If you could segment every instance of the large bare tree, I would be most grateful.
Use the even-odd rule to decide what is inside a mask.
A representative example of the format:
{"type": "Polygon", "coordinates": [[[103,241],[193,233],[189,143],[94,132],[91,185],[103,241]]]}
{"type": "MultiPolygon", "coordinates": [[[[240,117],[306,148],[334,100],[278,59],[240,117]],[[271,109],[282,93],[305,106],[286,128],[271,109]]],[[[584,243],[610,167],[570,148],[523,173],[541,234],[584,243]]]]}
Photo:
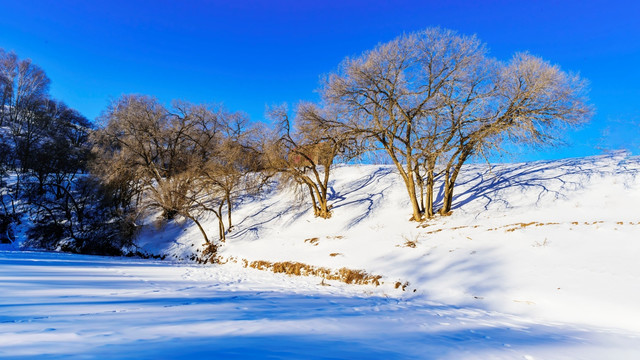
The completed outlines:
{"type": "Polygon", "coordinates": [[[444,181],[444,201],[439,213],[448,214],[451,210],[454,185],[462,165],[471,157],[485,154],[488,150],[501,150],[502,139],[512,139],[540,144],[551,140],[563,124],[576,124],[588,119],[590,112],[585,95],[585,83],[578,76],[565,73],[538,58],[524,54],[517,55],[508,63],[502,63],[488,57],[485,47],[475,36],[463,36],[451,31],[436,28],[402,36],[390,42],[382,44],[358,57],[344,59],[337,72],[328,76],[321,91],[325,102],[339,108],[348,115],[341,126],[368,139],[372,150],[384,150],[396,167],[405,184],[412,209],[412,219],[418,221],[434,215],[433,187],[437,176],[444,181]]]}
{"type": "Polygon", "coordinates": [[[451,211],[455,181],[464,163],[472,156],[485,155],[492,151],[504,151],[505,141],[534,146],[550,146],[558,144],[562,131],[568,127],[577,125],[589,119],[593,111],[586,98],[587,83],[577,75],[564,72],[555,66],[537,57],[527,54],[516,54],[508,63],[497,63],[485,74],[471,76],[468,82],[462,84],[451,91],[444,113],[450,118],[449,133],[453,140],[454,147],[443,157],[443,170],[444,194],[443,203],[440,213],[444,215],[451,211]]]}

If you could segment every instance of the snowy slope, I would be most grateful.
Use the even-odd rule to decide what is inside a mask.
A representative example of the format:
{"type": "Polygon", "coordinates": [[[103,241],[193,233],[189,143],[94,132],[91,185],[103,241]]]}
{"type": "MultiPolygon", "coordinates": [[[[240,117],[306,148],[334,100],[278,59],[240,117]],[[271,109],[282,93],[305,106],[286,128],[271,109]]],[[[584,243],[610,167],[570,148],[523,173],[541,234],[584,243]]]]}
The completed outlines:
{"type": "MultiPolygon", "coordinates": [[[[451,217],[437,217],[423,224],[408,221],[410,212],[403,185],[392,167],[366,165],[337,167],[332,184],[333,218],[319,219],[289,191],[273,189],[259,197],[244,197],[233,213],[236,225],[219,252],[223,265],[196,265],[189,259],[201,251],[203,241],[197,228],[189,223],[159,226],[150,222],[139,240],[143,251],[167,255],[167,260],[157,261],[28,252],[0,252],[0,358],[39,358],[43,354],[50,358],[178,358],[188,356],[231,358],[335,358],[566,359],[640,359],[640,213],[640,158],[617,152],[606,156],[492,166],[477,163],[463,168],[451,217]],[[352,285],[310,277],[289,276],[244,267],[253,261],[294,262],[336,270],[344,267],[382,276],[380,285],[352,285]]],[[[213,217],[204,222],[212,237],[218,227],[213,217]]]]}
{"type": "MultiPolygon", "coordinates": [[[[640,331],[640,264],[637,260],[640,256],[640,159],[620,152],[596,157],[489,166],[483,163],[465,166],[458,182],[453,216],[438,217],[423,224],[408,221],[410,211],[402,181],[391,166],[343,166],[335,170],[332,183],[333,217],[327,220],[314,217],[307,205],[297,200],[292,192],[273,190],[260,199],[245,198],[234,213],[236,225],[220,252],[222,259],[239,261],[301,262],[315,267],[361,269],[384,278],[376,293],[405,298],[417,297],[449,305],[473,306],[560,321],[582,323],[640,331]],[[396,282],[409,283],[404,292],[395,288],[396,282]],[[406,246],[409,240],[415,247],[406,246]]],[[[187,224],[183,230],[175,226],[160,230],[152,228],[142,241],[147,249],[176,258],[186,258],[200,247],[202,240],[196,228],[187,224]]],[[[211,218],[207,227],[215,235],[216,223],[211,218]]]]}

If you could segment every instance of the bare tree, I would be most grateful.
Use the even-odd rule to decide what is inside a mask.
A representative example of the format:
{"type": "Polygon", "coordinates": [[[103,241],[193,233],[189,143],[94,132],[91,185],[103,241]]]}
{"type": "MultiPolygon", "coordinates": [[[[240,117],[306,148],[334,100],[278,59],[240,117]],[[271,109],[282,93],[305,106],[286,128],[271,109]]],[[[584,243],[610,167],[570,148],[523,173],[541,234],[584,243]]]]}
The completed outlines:
{"type": "Polygon", "coordinates": [[[435,115],[444,104],[443,89],[447,84],[454,83],[468,68],[476,66],[482,60],[485,50],[481,43],[474,37],[461,37],[450,31],[442,31],[438,29],[430,29],[423,32],[403,36],[388,43],[383,44],[355,59],[347,59],[341,64],[339,72],[329,76],[322,90],[325,100],[340,107],[349,114],[347,126],[369,139],[371,144],[385,151],[399,171],[407,190],[412,210],[412,220],[420,221],[426,209],[422,197],[424,184],[420,171],[423,158],[427,157],[427,169],[431,171],[439,153],[445,150],[430,147],[439,142],[442,124],[435,115]]]}
{"type": "Polygon", "coordinates": [[[270,117],[279,122],[278,138],[273,145],[271,153],[271,166],[281,172],[285,179],[307,189],[315,216],[326,218],[331,218],[331,208],[328,202],[329,183],[332,166],[338,157],[347,155],[356,139],[340,124],[338,113],[329,108],[322,108],[310,103],[302,103],[297,107],[296,125],[294,129],[285,106],[273,107],[269,112],[270,117]]]}
{"type": "Polygon", "coordinates": [[[198,227],[208,245],[214,246],[200,220],[205,213],[213,213],[218,220],[220,241],[225,241],[226,235],[223,210],[226,204],[228,226],[232,226],[231,215],[234,197],[243,179],[243,174],[251,168],[252,158],[245,144],[247,118],[243,115],[229,112],[222,107],[199,105],[176,101],[169,110],[155,99],[144,96],[130,95],[123,97],[111,104],[103,118],[105,125],[96,135],[96,151],[102,165],[98,172],[102,174],[106,183],[116,184],[111,186],[124,195],[123,201],[134,199],[144,208],[160,208],[165,218],[170,219],[179,216],[192,220],[198,227]]]}
{"type": "Polygon", "coordinates": [[[46,125],[45,118],[39,115],[39,111],[48,98],[48,93],[50,81],[43,70],[36,65],[32,63],[30,59],[21,60],[12,52],[8,53],[0,49],[0,105],[0,125],[7,122],[17,151],[17,160],[21,161],[22,170],[26,169],[25,161],[31,156],[31,150],[41,137],[46,125]]]}
{"type": "MultiPolygon", "coordinates": [[[[172,219],[178,214],[193,220],[201,231],[206,243],[211,242],[196,216],[192,215],[195,184],[197,184],[199,157],[202,153],[196,139],[190,136],[197,125],[195,118],[187,116],[172,116],[163,105],[153,98],[144,96],[128,95],[114,101],[103,116],[105,127],[96,133],[96,154],[101,157],[102,171],[106,183],[117,181],[127,181],[130,187],[137,190],[138,202],[144,196],[143,208],[160,208],[167,219],[172,219]]],[[[124,187],[121,183],[118,187],[124,187]]]]}
{"type": "Polygon", "coordinates": [[[402,36],[390,42],[382,44],[354,59],[347,58],[340,66],[338,72],[330,75],[323,85],[322,94],[326,102],[339,108],[348,115],[343,125],[369,140],[372,150],[384,150],[398,170],[406,186],[412,210],[412,219],[417,221],[433,216],[433,190],[435,179],[439,176],[444,180],[445,198],[440,213],[447,214],[451,209],[453,188],[461,167],[470,157],[484,154],[490,149],[501,150],[501,139],[519,139],[540,144],[548,141],[560,124],[575,124],[587,119],[590,111],[584,96],[584,82],[574,75],[569,75],[535,57],[527,55],[518,55],[506,65],[487,57],[485,46],[474,36],[462,36],[448,30],[428,29],[421,32],[402,36]]]}
{"type": "Polygon", "coordinates": [[[588,120],[593,112],[586,98],[587,83],[577,75],[567,73],[537,57],[526,54],[516,54],[510,62],[489,68],[492,72],[472,76],[469,81],[458,86],[448,98],[446,110],[451,119],[450,134],[456,133],[453,137],[455,146],[448,154],[443,170],[444,192],[443,206],[440,210],[440,214],[448,214],[451,210],[455,182],[463,164],[472,156],[484,155],[491,151],[504,151],[503,145],[505,141],[516,142],[521,145],[548,146],[557,144],[564,129],[568,126],[575,126],[588,120]]]}

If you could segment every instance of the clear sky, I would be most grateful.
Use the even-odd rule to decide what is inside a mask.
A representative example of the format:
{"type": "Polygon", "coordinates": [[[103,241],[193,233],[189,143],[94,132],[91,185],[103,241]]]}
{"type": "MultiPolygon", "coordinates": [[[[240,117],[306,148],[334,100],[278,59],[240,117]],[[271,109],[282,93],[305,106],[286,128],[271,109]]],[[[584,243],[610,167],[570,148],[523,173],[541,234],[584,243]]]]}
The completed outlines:
{"type": "Polygon", "coordinates": [[[304,1],[219,1],[53,0],[49,1],[0,0],[0,47],[14,51],[22,58],[30,58],[44,69],[52,81],[51,93],[94,120],[112,99],[126,93],[151,94],[168,103],[171,99],[223,103],[231,110],[242,110],[256,120],[263,120],[266,105],[317,99],[316,89],[321,75],[333,71],[344,57],[355,55],[402,34],[435,26],[452,29],[464,34],[475,34],[488,45],[494,57],[507,61],[514,52],[527,51],[558,65],[564,70],[578,72],[591,82],[590,98],[597,111],[592,123],[566,136],[570,146],[559,149],[526,152],[515,157],[522,160],[547,159],[598,154],[604,149],[628,148],[640,155],[640,1],[622,1],[374,1],[304,1]]]}

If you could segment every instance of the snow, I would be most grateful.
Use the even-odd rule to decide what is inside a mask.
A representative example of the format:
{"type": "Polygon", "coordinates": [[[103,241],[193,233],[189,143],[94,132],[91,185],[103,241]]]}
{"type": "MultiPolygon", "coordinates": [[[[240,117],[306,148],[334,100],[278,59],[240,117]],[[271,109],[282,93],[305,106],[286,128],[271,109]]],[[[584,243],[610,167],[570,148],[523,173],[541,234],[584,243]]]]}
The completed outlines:
{"type": "MultiPolygon", "coordinates": [[[[193,224],[149,225],[140,238],[141,250],[167,255],[167,261],[98,257],[23,251],[0,251],[0,358],[52,358],[173,358],[190,356],[232,358],[298,358],[599,359],[603,358],[632,359],[640,357],[640,262],[640,217],[637,208],[640,198],[640,159],[621,152],[597,157],[502,165],[470,164],[462,170],[452,216],[438,217],[423,224],[408,221],[410,214],[402,182],[391,166],[351,165],[336,168],[332,182],[332,219],[316,219],[304,203],[296,202],[293,192],[274,188],[259,197],[244,197],[234,211],[235,226],[219,253],[224,265],[197,265],[187,259],[202,249],[202,236],[193,224]],[[343,267],[382,276],[382,285],[352,285],[310,277],[298,277],[247,268],[242,265],[253,260],[298,262],[337,270],[343,267]],[[404,291],[394,286],[409,282],[404,291]]],[[[211,235],[215,235],[216,221],[213,217],[203,222],[211,235]]]]}
{"type": "Polygon", "coordinates": [[[219,267],[187,265],[156,261],[27,252],[0,252],[1,283],[3,292],[0,304],[0,357],[45,358],[180,358],[189,356],[231,358],[253,357],[276,358],[530,358],[631,358],[640,354],[637,333],[602,328],[582,327],[554,322],[535,322],[526,318],[468,306],[462,307],[432,303],[421,299],[403,299],[368,295],[358,287],[344,284],[320,285],[317,279],[281,276],[233,265],[219,267]]]}

